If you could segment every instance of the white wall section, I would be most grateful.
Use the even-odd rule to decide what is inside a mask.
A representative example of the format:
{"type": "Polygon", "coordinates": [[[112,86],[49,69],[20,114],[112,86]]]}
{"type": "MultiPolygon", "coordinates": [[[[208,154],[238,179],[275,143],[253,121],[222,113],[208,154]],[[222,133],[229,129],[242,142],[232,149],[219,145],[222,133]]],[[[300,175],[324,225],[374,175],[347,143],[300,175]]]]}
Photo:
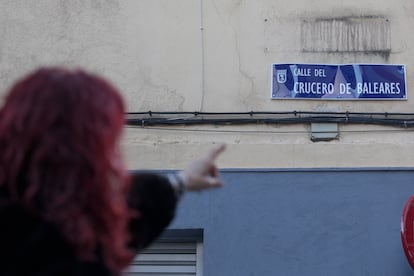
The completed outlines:
{"type": "MultiPolygon", "coordinates": [[[[108,77],[123,92],[129,111],[194,111],[217,112],[280,111],[411,113],[414,109],[413,85],[414,79],[414,38],[410,35],[414,20],[414,2],[410,0],[387,1],[383,0],[315,1],[302,0],[298,1],[264,0],[251,1],[233,0],[97,0],[2,0],[0,6],[0,89],[3,93],[17,78],[39,66],[56,65],[87,68],[108,77]],[[367,101],[269,100],[271,63],[307,63],[330,64],[355,63],[406,64],[407,85],[408,101],[367,101]]],[[[208,149],[213,143],[224,142],[229,144],[228,152],[219,159],[220,166],[230,168],[291,167],[414,167],[414,134],[412,129],[368,124],[339,124],[339,139],[327,142],[311,142],[310,123],[289,125],[215,125],[141,128],[128,126],[122,142],[129,167],[157,169],[178,168],[208,149]]]]}

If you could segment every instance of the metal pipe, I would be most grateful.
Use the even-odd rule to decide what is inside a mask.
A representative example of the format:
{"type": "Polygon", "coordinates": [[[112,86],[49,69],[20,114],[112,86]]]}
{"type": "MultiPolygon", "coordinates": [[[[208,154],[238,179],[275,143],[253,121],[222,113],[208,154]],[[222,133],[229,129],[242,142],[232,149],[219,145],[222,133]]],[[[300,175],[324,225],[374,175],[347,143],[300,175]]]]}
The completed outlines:
{"type": "Polygon", "coordinates": [[[199,111],[202,112],[204,107],[205,84],[205,59],[204,38],[204,13],[203,0],[199,0],[200,12],[200,46],[201,56],[200,81],[201,90],[199,111]]]}

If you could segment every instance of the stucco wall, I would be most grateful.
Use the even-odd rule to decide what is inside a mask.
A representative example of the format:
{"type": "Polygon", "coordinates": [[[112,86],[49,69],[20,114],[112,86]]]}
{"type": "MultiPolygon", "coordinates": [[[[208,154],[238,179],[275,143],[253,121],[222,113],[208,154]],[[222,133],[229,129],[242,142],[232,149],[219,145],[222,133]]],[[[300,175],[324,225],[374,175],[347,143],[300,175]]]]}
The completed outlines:
{"type": "MultiPolygon", "coordinates": [[[[212,111],[216,112],[243,111],[289,111],[412,112],[414,100],[411,96],[414,79],[412,72],[414,41],[409,34],[414,20],[414,2],[409,0],[387,1],[383,0],[317,1],[279,1],[201,0],[197,1],[183,0],[59,0],[2,0],[0,6],[0,90],[4,91],[21,75],[41,65],[80,66],[107,76],[119,87],[125,97],[129,111],[212,111]],[[401,63],[407,66],[408,101],[332,101],[270,100],[270,64],[287,63],[401,63]],[[389,21],[389,34],[384,39],[390,50],[385,53],[363,52],[325,52],[309,51],[309,37],[303,33],[303,23],[319,18],[329,19],[352,18],[367,19],[380,18],[389,21]]],[[[229,149],[220,161],[222,167],[339,167],[414,166],[412,132],[389,127],[373,126],[340,125],[340,139],[332,142],[314,143],[310,141],[309,125],[268,126],[208,127],[203,128],[191,127],[170,130],[140,129],[128,128],[123,143],[129,168],[174,168],[182,166],[214,143],[223,141],[229,143],[229,149]]]]}

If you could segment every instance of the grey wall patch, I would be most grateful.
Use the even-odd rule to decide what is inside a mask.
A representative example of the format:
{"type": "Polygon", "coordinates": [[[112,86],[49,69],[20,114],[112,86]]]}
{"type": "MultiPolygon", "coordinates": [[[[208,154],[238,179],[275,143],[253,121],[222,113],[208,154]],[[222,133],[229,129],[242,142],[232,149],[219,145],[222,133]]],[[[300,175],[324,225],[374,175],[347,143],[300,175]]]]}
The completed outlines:
{"type": "Polygon", "coordinates": [[[383,55],[389,55],[391,48],[390,25],[389,20],[381,16],[363,16],[359,17],[324,18],[308,19],[302,20],[301,25],[301,42],[303,52],[323,52],[328,53],[339,52],[343,52],[377,53],[383,55]]]}

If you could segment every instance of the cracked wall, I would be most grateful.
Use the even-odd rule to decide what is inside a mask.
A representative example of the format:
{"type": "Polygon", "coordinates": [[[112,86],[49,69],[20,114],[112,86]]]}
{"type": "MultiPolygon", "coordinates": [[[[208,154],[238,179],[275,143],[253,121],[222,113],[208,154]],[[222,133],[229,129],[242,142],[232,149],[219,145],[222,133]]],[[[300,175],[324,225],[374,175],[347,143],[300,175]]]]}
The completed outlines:
{"type": "MultiPolygon", "coordinates": [[[[351,0],[344,2],[326,0],[302,1],[261,0],[253,1],[231,0],[125,0],[121,1],[109,0],[3,0],[0,4],[0,90],[4,91],[21,75],[41,65],[80,66],[107,76],[120,88],[126,100],[128,111],[196,111],[202,106],[203,111],[218,112],[272,111],[365,112],[412,112],[414,105],[411,89],[414,85],[413,69],[414,39],[409,35],[414,22],[414,2],[410,0],[387,1],[383,0],[351,0]],[[270,100],[270,71],[272,63],[382,63],[407,64],[408,101],[330,101],[270,100]]],[[[222,141],[230,144],[229,155],[222,160],[229,167],[306,167],[389,166],[414,165],[409,149],[414,149],[411,133],[379,132],[375,135],[361,132],[359,126],[342,126],[340,141],[315,145],[308,138],[308,125],[290,126],[261,126],[196,128],[194,132],[128,129],[124,141],[129,167],[166,167],[165,163],[172,167],[181,167],[199,151],[207,149],[211,143],[222,141]],[[384,152],[384,158],[371,158],[373,153],[384,152]],[[147,157],[144,165],[139,157],[142,153],[147,157]],[[185,148],[189,152],[180,154],[185,148]]],[[[369,126],[368,130],[377,131],[377,127],[369,126]]]]}

